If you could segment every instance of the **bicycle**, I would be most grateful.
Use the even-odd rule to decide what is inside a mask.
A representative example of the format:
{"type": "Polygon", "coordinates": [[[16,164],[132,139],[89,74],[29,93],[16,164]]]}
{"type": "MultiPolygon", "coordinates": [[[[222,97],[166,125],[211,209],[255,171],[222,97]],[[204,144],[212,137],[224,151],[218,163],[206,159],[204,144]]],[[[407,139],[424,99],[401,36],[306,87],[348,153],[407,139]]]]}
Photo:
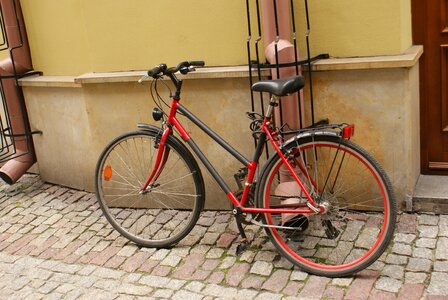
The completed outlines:
{"type": "Polygon", "coordinates": [[[382,168],[372,156],[350,140],[354,132],[354,126],[346,124],[326,124],[294,131],[284,131],[273,124],[273,111],[282,96],[299,91],[304,87],[304,78],[299,76],[275,80],[259,81],[252,86],[253,91],[272,94],[265,116],[252,112],[247,114],[251,120],[251,128],[257,139],[256,148],[252,160],[248,160],[180,103],[182,80],[177,78],[176,73],[187,74],[204,65],[203,61],[189,61],[170,68],[163,63],[148,71],[145,77],[152,78],[150,91],[157,106],[152,113],[154,120],[163,122],[161,127],[145,124],[138,124],[139,130],[125,133],[112,140],[101,153],[96,169],[96,194],[105,216],[112,226],[125,237],[140,246],[161,248],[173,246],[186,236],[195,225],[204,206],[205,192],[201,169],[189,149],[198,157],[233,205],[233,212],[241,238],[238,250],[243,251],[248,244],[243,223],[255,224],[264,228],[269,238],[281,254],[304,271],[320,276],[335,277],[352,275],[366,268],[378,259],[388,246],[394,231],[396,215],[395,199],[390,181],[382,168]],[[244,166],[236,175],[242,189],[234,193],[192,139],[175,114],[181,114],[202,130],[244,166]],[[166,75],[174,85],[176,92],[170,93],[171,103],[168,113],[163,110],[161,98],[157,89],[157,81],[166,75]],[[259,160],[268,141],[274,151],[258,175],[259,160]],[[293,134],[291,138],[285,140],[284,136],[293,134]],[[175,136],[175,131],[182,139],[175,136]]]}

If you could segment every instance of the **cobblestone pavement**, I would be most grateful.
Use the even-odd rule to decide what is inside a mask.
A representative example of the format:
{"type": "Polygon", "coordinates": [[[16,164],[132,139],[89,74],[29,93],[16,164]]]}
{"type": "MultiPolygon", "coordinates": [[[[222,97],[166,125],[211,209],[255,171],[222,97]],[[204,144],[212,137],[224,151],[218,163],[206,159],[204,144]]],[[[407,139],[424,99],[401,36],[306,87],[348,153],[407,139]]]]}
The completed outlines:
{"type": "Polygon", "coordinates": [[[352,278],[331,279],[308,275],[302,272],[283,259],[266,239],[261,229],[249,227],[249,231],[255,238],[251,247],[240,257],[235,256],[237,233],[231,214],[227,212],[204,212],[193,232],[177,246],[171,249],[141,249],[126,240],[113,230],[102,215],[94,195],[40,182],[39,176],[27,175],[18,183],[12,186],[0,185],[0,299],[144,299],[213,299],[217,298],[264,299],[448,299],[448,215],[400,214],[393,244],[386,253],[368,270],[364,271],[352,278]]]}

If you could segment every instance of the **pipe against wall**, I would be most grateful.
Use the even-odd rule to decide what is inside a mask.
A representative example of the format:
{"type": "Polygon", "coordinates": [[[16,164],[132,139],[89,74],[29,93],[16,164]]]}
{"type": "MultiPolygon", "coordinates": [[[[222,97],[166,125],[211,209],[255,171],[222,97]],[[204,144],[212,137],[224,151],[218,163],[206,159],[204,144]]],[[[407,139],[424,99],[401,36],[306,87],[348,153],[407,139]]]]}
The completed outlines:
{"type": "MultiPolygon", "coordinates": [[[[0,5],[5,25],[6,36],[10,53],[10,57],[0,62],[0,76],[16,76],[32,70],[32,65],[30,52],[21,8],[19,0],[0,0],[0,5]]],[[[14,146],[16,150],[15,158],[8,161],[0,170],[0,176],[6,183],[11,184],[15,183],[36,161],[33,144],[31,136],[13,137],[14,146]]],[[[30,132],[28,119],[21,92],[16,78],[3,78],[2,82],[6,105],[10,119],[11,132],[14,134],[22,134],[30,132]]]]}
{"type": "MultiPolygon", "coordinates": [[[[263,36],[265,47],[265,54],[266,58],[270,63],[275,64],[290,63],[295,61],[296,57],[294,46],[291,42],[291,16],[289,0],[261,0],[262,14],[263,36]]],[[[304,113],[303,101],[300,101],[301,108],[299,109],[299,94],[297,93],[282,98],[282,114],[280,117],[280,111],[276,108],[276,120],[282,120],[284,124],[288,124],[291,129],[298,129],[304,126],[299,122],[304,120],[304,113]],[[299,117],[299,111],[303,112],[299,117]]],[[[288,68],[272,69],[271,73],[274,79],[287,77],[296,75],[296,67],[286,67],[288,68]]],[[[303,98],[302,92],[300,92],[301,98],[303,98]]]]}

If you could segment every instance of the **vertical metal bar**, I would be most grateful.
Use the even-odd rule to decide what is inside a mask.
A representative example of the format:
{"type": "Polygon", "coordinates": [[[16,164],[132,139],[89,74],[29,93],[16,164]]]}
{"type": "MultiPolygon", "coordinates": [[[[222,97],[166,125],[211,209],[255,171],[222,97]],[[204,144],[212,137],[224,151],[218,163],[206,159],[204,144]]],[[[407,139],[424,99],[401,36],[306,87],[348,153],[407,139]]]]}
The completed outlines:
{"type": "Polygon", "coordinates": [[[310,22],[308,4],[308,0],[305,0],[305,9],[307,26],[306,39],[307,50],[308,62],[308,69],[310,88],[310,96],[311,110],[312,126],[314,126],[315,122],[314,107],[314,103],[312,83],[312,73],[311,58],[309,41],[310,31],[310,22]]]}
{"type": "MultiPolygon", "coordinates": [[[[278,46],[279,38],[280,40],[279,33],[278,17],[277,6],[277,0],[273,0],[274,9],[274,13],[276,30],[275,49],[276,69],[277,74],[277,78],[280,78],[280,74],[279,69],[280,71],[279,63],[278,46]]],[[[279,128],[283,126],[283,119],[282,106],[281,97],[279,101],[279,102],[280,120],[280,124],[279,128]]]]}
{"type": "Polygon", "coordinates": [[[292,23],[293,39],[294,51],[295,59],[296,75],[299,75],[298,55],[297,47],[296,30],[295,19],[294,4],[294,0],[292,0],[290,1],[291,9],[291,17],[292,23]]]}
{"type": "MultiPolygon", "coordinates": [[[[254,93],[251,88],[253,84],[252,68],[251,57],[251,43],[250,43],[252,38],[251,27],[250,6],[249,0],[246,0],[247,20],[248,29],[247,48],[248,65],[249,77],[249,86],[251,102],[251,111],[255,111],[254,97],[254,93]]],[[[254,145],[255,148],[257,146],[257,142],[255,137],[253,137],[254,145]]]]}
{"type": "MultiPolygon", "coordinates": [[[[249,78],[250,86],[251,87],[253,83],[252,72],[251,59],[251,55],[250,42],[252,37],[251,34],[251,26],[250,7],[249,0],[246,0],[247,20],[248,29],[247,48],[248,63],[249,73],[249,78]]],[[[251,109],[253,112],[255,108],[254,105],[254,97],[252,89],[250,87],[251,102],[251,109]]]]}
{"type": "MultiPolygon", "coordinates": [[[[257,70],[258,76],[258,80],[261,80],[261,69],[260,65],[259,46],[259,42],[260,42],[262,38],[261,27],[261,17],[259,0],[256,0],[257,15],[258,35],[255,45],[256,49],[257,70]]],[[[264,99],[263,95],[260,91],[259,96],[260,94],[260,100],[261,112],[264,117],[265,114],[264,99]]],[[[270,158],[269,157],[269,150],[268,145],[269,144],[265,143],[265,147],[266,159],[270,158]]]]}
{"type": "MultiPolygon", "coordinates": [[[[290,0],[291,10],[291,17],[292,23],[293,39],[294,51],[295,63],[296,75],[299,75],[298,55],[297,42],[296,26],[295,21],[294,0],[290,0]]],[[[301,103],[302,101],[301,92],[299,91],[297,92],[298,96],[298,101],[299,117],[299,121],[300,127],[303,127],[304,121],[302,118],[302,107],[301,103]]]]}
{"type": "MultiPolygon", "coordinates": [[[[258,32],[258,36],[255,44],[256,50],[257,70],[258,76],[258,80],[261,80],[261,69],[260,65],[259,48],[259,42],[260,42],[262,38],[261,33],[261,19],[259,5],[259,0],[256,0],[257,12],[257,18],[258,32]]],[[[259,92],[260,98],[260,103],[262,115],[266,114],[265,113],[264,103],[263,94],[259,92]]]]}

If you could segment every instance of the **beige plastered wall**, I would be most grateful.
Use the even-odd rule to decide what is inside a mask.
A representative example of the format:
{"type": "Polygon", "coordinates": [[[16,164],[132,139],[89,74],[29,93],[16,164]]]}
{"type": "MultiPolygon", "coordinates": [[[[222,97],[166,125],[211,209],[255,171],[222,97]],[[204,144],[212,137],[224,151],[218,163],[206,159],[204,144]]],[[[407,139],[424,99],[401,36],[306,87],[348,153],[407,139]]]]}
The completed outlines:
{"type": "MultiPolygon", "coordinates": [[[[83,190],[93,191],[95,164],[102,149],[114,137],[126,131],[135,129],[138,122],[153,123],[150,112],[154,106],[149,95],[148,81],[143,85],[138,84],[133,76],[119,77],[109,74],[102,77],[94,74],[79,78],[68,77],[57,82],[52,78],[39,77],[23,79],[22,83],[32,130],[42,130],[44,134],[34,136],[34,140],[40,173],[43,180],[83,190]]],[[[357,124],[354,140],[377,158],[391,178],[400,208],[405,210],[419,174],[419,95],[418,58],[421,52],[421,47],[407,63],[389,63],[390,57],[361,62],[355,59],[350,63],[337,60],[316,64],[313,77],[316,114],[316,119],[329,118],[332,123],[344,122],[357,124]]],[[[228,71],[218,75],[203,75],[198,78],[185,80],[182,101],[188,108],[249,158],[254,146],[249,129],[249,120],[245,118],[244,112],[251,110],[247,74],[230,78],[208,78],[228,76],[228,71]]],[[[187,127],[196,141],[232,188],[237,189],[232,176],[241,165],[187,121],[187,127]]],[[[227,198],[203,168],[207,190],[206,208],[230,209],[227,198]]],[[[309,107],[309,88],[305,87],[305,107],[309,107]]]]}
{"type": "MultiPolygon", "coordinates": [[[[187,1],[171,0],[156,1],[146,0],[21,0],[33,60],[34,68],[47,75],[78,75],[88,72],[104,72],[134,70],[143,70],[162,62],[173,65],[183,60],[205,60],[209,66],[241,65],[247,63],[246,43],[248,36],[246,13],[246,0],[191,0],[187,1]]],[[[395,55],[403,53],[411,44],[411,19],[410,0],[385,0],[365,1],[343,0],[308,1],[311,21],[311,54],[328,53],[333,57],[369,56],[378,55],[395,55]]],[[[294,10],[296,19],[298,43],[301,53],[305,53],[305,35],[306,31],[305,4],[304,0],[296,0],[294,10]]],[[[258,37],[255,0],[249,0],[252,29],[251,44],[254,45],[258,37]]]]}
{"type": "MultiPolygon", "coordinates": [[[[126,131],[137,130],[137,123],[150,123],[161,125],[152,120],[151,111],[154,106],[149,94],[149,82],[141,85],[136,82],[127,83],[105,83],[80,85],[76,87],[23,87],[32,128],[40,128],[44,133],[33,138],[39,163],[39,171],[43,180],[83,190],[94,191],[94,172],[97,159],[105,145],[116,136],[126,131]]],[[[248,126],[250,121],[244,117],[244,112],[250,110],[248,78],[220,79],[200,79],[188,80],[184,82],[182,103],[230,143],[246,157],[250,157],[253,145],[248,126]]],[[[237,189],[232,176],[242,165],[191,124],[191,122],[180,117],[186,128],[209,159],[227,180],[232,189],[237,189]]],[[[230,208],[225,195],[203,167],[203,172],[206,185],[207,208],[230,208]]]]}
{"type": "Polygon", "coordinates": [[[316,120],[328,118],[331,123],[347,122],[355,124],[355,135],[352,140],[365,149],[379,161],[391,179],[400,209],[410,210],[412,206],[412,196],[420,171],[419,107],[419,73],[418,65],[410,68],[331,71],[315,72],[313,79],[316,120]]]}

